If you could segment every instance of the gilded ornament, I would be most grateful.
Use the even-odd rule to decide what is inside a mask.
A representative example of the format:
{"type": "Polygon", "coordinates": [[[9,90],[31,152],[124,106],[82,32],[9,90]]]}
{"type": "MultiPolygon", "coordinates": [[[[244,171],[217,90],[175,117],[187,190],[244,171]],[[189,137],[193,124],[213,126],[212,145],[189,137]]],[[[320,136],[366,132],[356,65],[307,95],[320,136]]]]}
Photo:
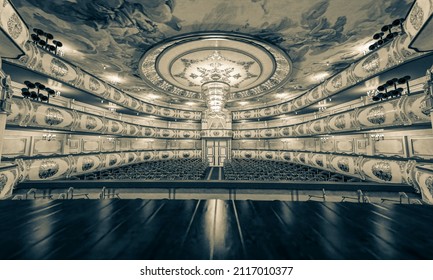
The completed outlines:
{"type": "Polygon", "coordinates": [[[50,160],[46,160],[48,161],[42,161],[39,168],[39,174],[38,174],[40,179],[45,179],[54,176],[59,170],[59,165],[57,162],[50,160]]]}
{"type": "Polygon", "coordinates": [[[363,62],[362,67],[367,73],[371,73],[375,72],[379,69],[380,65],[380,58],[378,54],[377,53],[373,53],[363,62]]]}
{"type": "Polygon", "coordinates": [[[116,164],[117,162],[117,157],[113,155],[110,155],[109,160],[109,166],[112,166],[116,164]]]}
{"type": "Polygon", "coordinates": [[[90,170],[93,166],[94,168],[95,163],[93,159],[88,157],[84,157],[82,161],[82,170],[85,171],[90,170]]]}
{"type": "Polygon", "coordinates": [[[190,153],[188,152],[184,152],[182,156],[185,158],[189,158],[190,157],[190,153]]]}
{"type": "Polygon", "coordinates": [[[425,183],[430,192],[433,194],[433,176],[429,176],[425,181],[425,183]]]}
{"type": "Polygon", "coordinates": [[[290,135],[290,129],[287,127],[283,128],[281,131],[282,135],[286,136],[290,135]]]}
{"type": "Polygon", "coordinates": [[[331,83],[332,85],[335,89],[339,89],[341,88],[343,84],[342,75],[341,74],[337,75],[337,76],[333,78],[331,83]]]}
{"type": "Polygon", "coordinates": [[[268,116],[272,114],[272,109],[271,108],[268,108],[264,109],[264,113],[267,117],[268,116]]]}
{"type": "Polygon", "coordinates": [[[86,126],[85,124],[86,129],[92,130],[96,128],[97,126],[97,119],[95,117],[91,116],[87,116],[86,121],[86,126]]]}
{"type": "Polygon", "coordinates": [[[100,84],[98,80],[93,77],[90,77],[89,84],[90,89],[93,91],[98,91],[100,88],[100,84]]]}
{"type": "Polygon", "coordinates": [[[152,158],[150,157],[152,157],[150,153],[145,153],[143,157],[144,160],[148,160],[152,158]]]}
{"type": "Polygon", "coordinates": [[[409,20],[412,25],[414,28],[414,29],[418,31],[422,27],[424,16],[424,12],[417,2],[416,2],[409,17],[409,20]]]}
{"type": "Polygon", "coordinates": [[[170,135],[170,131],[166,130],[162,130],[161,135],[164,137],[169,137],[170,135]]]}
{"type": "Polygon", "coordinates": [[[378,178],[384,181],[391,181],[392,179],[392,173],[390,164],[386,162],[378,162],[372,166],[372,173],[378,178]]]}
{"type": "Polygon", "coordinates": [[[188,131],[187,131],[183,133],[183,135],[185,138],[189,138],[191,135],[192,134],[188,131]]]}
{"type": "Polygon", "coordinates": [[[117,122],[114,121],[110,123],[112,124],[111,127],[111,132],[117,132],[119,131],[121,126],[119,126],[121,125],[117,122]]]}
{"type": "Polygon", "coordinates": [[[163,152],[162,154],[162,158],[166,159],[167,158],[169,157],[169,153],[167,152],[163,152]]]}
{"type": "Polygon", "coordinates": [[[313,128],[316,132],[320,132],[321,130],[321,125],[320,121],[316,121],[315,123],[314,121],[313,128]]]}
{"type": "Polygon", "coordinates": [[[378,106],[371,108],[367,115],[367,119],[370,123],[378,125],[383,124],[385,121],[386,120],[385,109],[383,106],[380,105],[378,106]]]}
{"type": "Polygon", "coordinates": [[[49,125],[57,125],[61,124],[64,120],[64,117],[61,111],[57,109],[52,108],[48,108],[46,111],[45,119],[45,123],[49,125]]]}
{"type": "Polygon", "coordinates": [[[3,174],[0,174],[0,193],[1,193],[6,185],[6,184],[8,180],[7,176],[3,174]]]}
{"type": "Polygon", "coordinates": [[[61,77],[62,77],[66,76],[69,70],[66,64],[60,60],[56,58],[53,58],[51,61],[50,68],[51,72],[55,75],[61,77]]]}
{"type": "Polygon", "coordinates": [[[345,115],[342,115],[338,116],[335,120],[335,126],[340,129],[345,129],[346,127],[345,115]]]}
{"type": "Polygon", "coordinates": [[[20,19],[17,14],[13,14],[9,19],[7,23],[8,32],[10,36],[14,39],[16,39],[19,37],[23,30],[23,26],[20,19]]]}
{"type": "Polygon", "coordinates": [[[144,131],[144,135],[146,136],[150,136],[154,133],[153,132],[151,129],[147,128],[145,128],[144,131]]]}
{"type": "Polygon", "coordinates": [[[343,159],[338,160],[337,164],[338,168],[344,172],[348,172],[350,171],[349,166],[349,160],[347,158],[343,158],[343,159]]]}

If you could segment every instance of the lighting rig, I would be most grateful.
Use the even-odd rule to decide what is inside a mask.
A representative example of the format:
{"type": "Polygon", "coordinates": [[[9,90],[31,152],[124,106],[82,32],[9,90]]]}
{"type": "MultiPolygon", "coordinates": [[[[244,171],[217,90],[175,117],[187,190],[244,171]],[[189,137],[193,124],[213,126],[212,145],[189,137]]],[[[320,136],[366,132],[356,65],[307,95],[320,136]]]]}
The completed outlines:
{"type": "Polygon", "coordinates": [[[410,91],[409,80],[412,78],[409,76],[404,76],[404,77],[397,79],[399,78],[394,78],[390,80],[389,80],[384,84],[377,87],[377,92],[373,97],[372,95],[372,100],[375,101],[385,100],[389,98],[400,97],[405,89],[396,86],[399,85],[406,84],[406,89],[407,95],[410,95],[410,91]]]}
{"type": "Polygon", "coordinates": [[[25,81],[26,88],[22,88],[21,91],[22,96],[25,98],[31,99],[35,101],[40,101],[44,102],[49,103],[50,96],[55,96],[57,92],[52,89],[47,87],[39,82],[33,83],[29,81],[25,81]],[[41,91],[45,91],[46,95],[42,94],[41,91]]]}
{"type": "Polygon", "coordinates": [[[46,50],[55,54],[56,56],[58,53],[58,48],[61,48],[63,45],[63,43],[57,40],[53,40],[54,38],[52,34],[44,32],[44,31],[40,29],[35,28],[32,30],[36,33],[30,35],[32,39],[34,44],[46,50]],[[52,40],[52,43],[51,45],[48,40],[52,40]],[[44,37],[45,39],[42,38],[44,37]]]}
{"type": "Polygon", "coordinates": [[[369,46],[369,50],[372,51],[378,48],[397,37],[399,34],[399,32],[393,31],[394,28],[398,28],[399,26],[400,30],[400,34],[404,33],[404,28],[403,26],[404,18],[394,20],[391,24],[386,25],[381,28],[381,31],[373,35],[373,39],[377,41],[373,44],[369,46]],[[385,33],[388,32],[388,34],[385,33]]]}

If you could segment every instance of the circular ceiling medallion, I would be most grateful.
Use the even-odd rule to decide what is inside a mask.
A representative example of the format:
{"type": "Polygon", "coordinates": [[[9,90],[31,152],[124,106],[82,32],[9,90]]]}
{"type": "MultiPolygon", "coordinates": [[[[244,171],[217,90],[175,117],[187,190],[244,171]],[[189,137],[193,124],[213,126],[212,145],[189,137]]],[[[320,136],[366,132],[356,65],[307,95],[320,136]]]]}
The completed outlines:
{"type": "Polygon", "coordinates": [[[204,83],[215,81],[223,82],[230,85],[230,92],[227,97],[227,101],[232,101],[255,97],[277,89],[285,83],[291,74],[292,66],[289,57],[278,47],[251,37],[239,34],[211,33],[197,34],[173,38],[147,51],[142,58],[139,65],[140,73],[145,82],[155,89],[173,95],[194,99],[204,99],[200,88],[204,83]]]}

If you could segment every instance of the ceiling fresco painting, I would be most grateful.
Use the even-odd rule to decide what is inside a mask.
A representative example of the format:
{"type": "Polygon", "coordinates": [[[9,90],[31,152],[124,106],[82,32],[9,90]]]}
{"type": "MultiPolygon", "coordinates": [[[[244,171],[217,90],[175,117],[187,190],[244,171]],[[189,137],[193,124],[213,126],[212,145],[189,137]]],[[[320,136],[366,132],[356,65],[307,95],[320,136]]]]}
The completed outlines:
{"type": "MultiPolygon", "coordinates": [[[[13,0],[14,4],[30,28],[40,28],[54,35],[66,45],[63,49],[65,58],[108,82],[115,77],[119,87],[132,93],[143,100],[159,103],[169,103],[190,106],[188,98],[177,97],[150,87],[141,79],[139,62],[145,52],[169,38],[187,34],[213,31],[218,32],[235,32],[249,35],[280,48],[289,56],[292,63],[291,77],[275,92],[247,100],[250,105],[288,99],[310,88],[349,65],[362,56],[371,41],[371,36],[383,26],[398,18],[405,17],[413,1],[405,0],[321,0],[314,1],[276,0],[222,0],[218,1],[202,0],[66,0],[13,0]]],[[[246,102],[234,101],[228,107],[244,106],[246,102]]],[[[179,72],[178,82],[183,83],[182,73],[179,72]]],[[[194,102],[204,107],[204,103],[194,102]]]]}

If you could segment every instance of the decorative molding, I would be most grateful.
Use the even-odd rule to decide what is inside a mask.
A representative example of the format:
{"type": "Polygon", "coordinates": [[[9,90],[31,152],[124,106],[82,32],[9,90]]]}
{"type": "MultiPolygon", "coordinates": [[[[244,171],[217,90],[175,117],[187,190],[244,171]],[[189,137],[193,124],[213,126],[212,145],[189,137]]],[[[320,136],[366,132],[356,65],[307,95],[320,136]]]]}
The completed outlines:
{"type": "Polygon", "coordinates": [[[421,171],[415,167],[423,165],[412,160],[396,160],[369,158],[360,156],[339,155],[305,152],[291,152],[283,151],[263,150],[259,151],[255,150],[234,150],[232,153],[233,158],[249,158],[265,160],[273,159],[271,160],[291,162],[309,166],[359,178],[370,181],[385,183],[406,184],[412,186],[415,192],[421,193],[425,201],[432,203],[433,186],[430,185],[433,179],[433,172],[421,171]],[[427,195],[425,190],[430,190],[427,195]]]}
{"type": "Polygon", "coordinates": [[[123,152],[102,154],[72,155],[42,159],[21,160],[17,160],[15,165],[0,168],[0,199],[11,195],[13,187],[17,184],[26,180],[49,180],[65,178],[91,172],[99,171],[115,167],[117,167],[149,161],[183,158],[201,158],[201,150],[187,150],[159,151],[156,150],[152,151],[123,152]]]}
{"type": "Polygon", "coordinates": [[[321,135],[325,132],[327,133],[355,131],[377,128],[390,127],[405,125],[406,121],[403,120],[402,116],[407,116],[411,123],[426,123],[430,122],[430,117],[423,113],[423,102],[425,98],[425,94],[418,94],[414,95],[401,97],[404,101],[391,100],[373,104],[328,116],[312,121],[308,121],[288,126],[273,128],[267,128],[243,130],[233,130],[233,139],[271,138],[282,138],[303,136],[316,135],[321,135]],[[317,122],[321,122],[321,129],[319,132],[317,122]]]}
{"type": "Polygon", "coordinates": [[[372,78],[381,73],[402,64],[426,54],[418,53],[408,48],[409,41],[407,35],[403,35],[398,37],[389,44],[372,52],[339,73],[298,97],[284,103],[267,107],[267,112],[272,112],[268,115],[265,114],[265,108],[260,108],[233,112],[233,120],[239,120],[254,119],[278,115],[299,110],[321,101],[329,97],[340,93],[346,89],[368,79],[372,78]]]}
{"type": "Polygon", "coordinates": [[[147,103],[128,94],[114,87],[67,61],[41,49],[29,42],[24,45],[26,57],[19,60],[8,59],[7,61],[12,64],[26,67],[32,70],[46,75],[52,78],[101,98],[105,99],[113,103],[132,110],[136,112],[142,112],[153,115],[173,118],[176,119],[201,120],[201,112],[197,111],[189,111],[169,108],[147,103]]]}
{"type": "Polygon", "coordinates": [[[173,129],[163,128],[157,128],[133,124],[88,113],[79,112],[72,109],[60,107],[44,103],[34,102],[17,97],[13,97],[11,100],[12,113],[8,115],[7,120],[8,125],[28,126],[32,127],[56,129],[66,131],[78,131],[99,134],[103,133],[114,135],[120,135],[129,137],[160,138],[195,139],[200,139],[200,131],[196,130],[173,129]]]}

